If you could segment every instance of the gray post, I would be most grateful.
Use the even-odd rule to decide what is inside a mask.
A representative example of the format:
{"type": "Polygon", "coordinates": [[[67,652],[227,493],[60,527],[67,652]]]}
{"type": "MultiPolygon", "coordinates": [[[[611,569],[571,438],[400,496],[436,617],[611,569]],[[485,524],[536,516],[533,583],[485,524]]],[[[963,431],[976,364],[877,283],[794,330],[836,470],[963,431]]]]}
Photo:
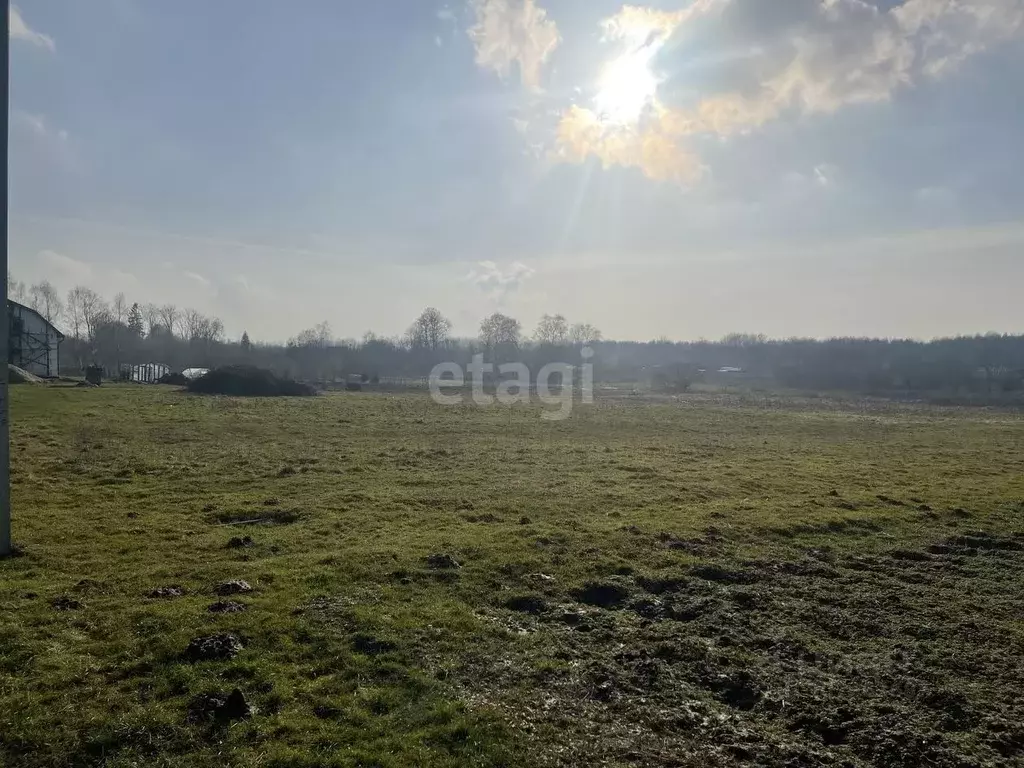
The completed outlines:
{"type": "Polygon", "coordinates": [[[2,62],[0,68],[0,95],[4,111],[0,133],[0,166],[3,178],[3,192],[0,207],[0,249],[3,271],[3,308],[0,312],[0,354],[4,367],[0,376],[0,557],[11,554],[10,476],[9,407],[8,393],[9,375],[6,365],[9,359],[8,314],[7,304],[8,236],[8,188],[9,70],[9,0],[2,0],[2,62]]]}

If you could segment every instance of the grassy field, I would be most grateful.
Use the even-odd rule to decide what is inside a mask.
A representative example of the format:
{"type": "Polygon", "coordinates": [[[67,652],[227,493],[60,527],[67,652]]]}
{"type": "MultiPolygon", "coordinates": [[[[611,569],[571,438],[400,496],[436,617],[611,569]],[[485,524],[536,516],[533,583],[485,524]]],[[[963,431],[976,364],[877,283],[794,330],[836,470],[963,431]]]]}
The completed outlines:
{"type": "Polygon", "coordinates": [[[1024,738],[1024,417],[1014,413],[834,402],[689,396],[677,400],[603,399],[564,422],[543,422],[536,408],[440,407],[423,394],[331,394],[308,399],[248,400],[184,395],[170,388],[109,386],[97,389],[12,387],[13,499],[17,556],[0,562],[0,765],[19,766],[881,765],[1020,765],[1024,738]],[[234,718],[225,697],[238,688],[252,711],[234,718]]]}

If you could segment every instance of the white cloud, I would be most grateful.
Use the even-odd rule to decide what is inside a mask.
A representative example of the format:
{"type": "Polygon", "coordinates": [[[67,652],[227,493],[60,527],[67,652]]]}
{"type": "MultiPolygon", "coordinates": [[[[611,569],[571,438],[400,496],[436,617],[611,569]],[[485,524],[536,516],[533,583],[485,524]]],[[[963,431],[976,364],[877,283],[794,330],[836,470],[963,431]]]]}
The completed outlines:
{"type": "Polygon", "coordinates": [[[719,0],[712,4],[723,11],[709,22],[730,25],[729,38],[754,53],[730,68],[731,88],[704,96],[694,108],[676,110],[673,116],[679,132],[729,134],[753,129],[790,111],[796,114],[831,113],[852,104],[888,101],[900,88],[909,88],[929,77],[945,76],[963,61],[999,43],[1020,36],[1024,22],[1023,0],[909,0],[886,11],[865,0],[828,0],[800,5],[804,12],[786,16],[772,25],[759,23],[767,10],[762,0],[719,0]]]}
{"type": "Polygon", "coordinates": [[[85,281],[91,281],[94,277],[92,267],[87,264],[51,250],[43,250],[38,253],[36,258],[48,272],[53,274],[52,281],[64,285],[72,286],[85,281]]]}
{"type": "Polygon", "coordinates": [[[672,133],[663,129],[654,121],[640,128],[610,128],[590,109],[572,106],[561,118],[557,131],[558,146],[554,155],[559,161],[584,162],[590,155],[598,158],[604,167],[617,166],[638,168],[651,179],[687,184],[697,182],[705,171],[698,156],[682,147],[672,133]]]}
{"type": "Polygon", "coordinates": [[[72,172],[81,168],[81,157],[78,145],[65,129],[54,126],[44,115],[32,113],[13,107],[10,112],[12,172],[13,184],[24,188],[54,182],[49,174],[72,172]]]}
{"type": "Polygon", "coordinates": [[[547,12],[536,5],[536,0],[469,0],[475,15],[476,23],[467,32],[476,49],[476,62],[480,67],[493,70],[503,78],[510,77],[514,64],[518,67],[521,83],[534,90],[540,87],[542,70],[548,59],[557,47],[561,39],[555,22],[547,18],[547,12]]]}
{"type": "Polygon", "coordinates": [[[63,143],[69,139],[67,131],[62,129],[55,129],[43,115],[39,114],[29,113],[19,109],[12,109],[11,114],[11,121],[14,126],[25,131],[34,137],[46,140],[53,140],[63,143]]]}
{"type": "Polygon", "coordinates": [[[838,171],[836,167],[830,164],[824,163],[814,167],[813,171],[815,180],[817,184],[823,187],[828,187],[835,184],[838,171]]]}
{"type": "Polygon", "coordinates": [[[466,280],[474,284],[491,299],[501,305],[510,295],[518,291],[527,280],[534,276],[535,271],[526,265],[519,262],[512,263],[507,268],[503,268],[492,261],[481,261],[466,276],[466,280]]]}
{"type": "Polygon", "coordinates": [[[647,46],[660,39],[667,38],[682,24],[691,18],[707,12],[713,8],[719,0],[696,0],[686,8],[672,12],[651,8],[626,5],[617,14],[602,21],[605,40],[626,40],[634,47],[647,46]]]}
{"type": "MultiPolygon", "coordinates": [[[[679,91],[694,94],[686,103],[665,104],[657,100],[643,118],[627,130],[609,131],[590,110],[576,105],[565,111],[557,133],[557,158],[578,163],[592,154],[605,163],[638,167],[651,178],[690,182],[700,175],[701,165],[687,145],[692,137],[733,135],[751,132],[770,122],[808,115],[834,113],[852,105],[884,102],[926,80],[947,76],[966,60],[1004,42],[1024,37],[1024,0],[908,0],[885,10],[869,0],[794,0],[785,4],[760,0],[696,0],[682,11],[672,13],[628,6],[602,23],[606,38],[645,46],[672,33],[685,39],[675,49],[688,56],[686,41],[711,41],[723,50],[744,52],[709,63],[698,80],[666,84],[660,91],[679,91]],[[637,44],[631,30],[647,33],[637,44]]],[[[824,170],[815,177],[824,186],[831,180],[824,170]]]]}
{"type": "Polygon", "coordinates": [[[37,265],[35,271],[61,289],[66,290],[78,285],[84,285],[108,297],[123,291],[128,292],[137,291],[141,283],[135,275],[109,266],[91,264],[52,250],[43,250],[36,254],[37,265]]]}
{"type": "Polygon", "coordinates": [[[195,283],[196,285],[205,290],[209,290],[211,286],[211,281],[205,277],[195,272],[189,271],[184,271],[183,275],[187,278],[195,283]]]}
{"type": "Polygon", "coordinates": [[[9,15],[9,37],[13,40],[21,40],[50,51],[55,51],[55,42],[51,36],[32,30],[23,19],[17,6],[11,4],[9,15]]]}

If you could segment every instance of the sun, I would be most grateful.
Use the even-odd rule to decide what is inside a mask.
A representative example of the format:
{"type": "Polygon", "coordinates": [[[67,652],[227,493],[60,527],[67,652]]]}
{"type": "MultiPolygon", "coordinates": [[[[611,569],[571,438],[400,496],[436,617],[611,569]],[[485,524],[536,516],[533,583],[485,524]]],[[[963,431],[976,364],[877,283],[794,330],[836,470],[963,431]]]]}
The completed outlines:
{"type": "Polygon", "coordinates": [[[616,125],[623,125],[637,122],[646,108],[655,97],[658,81],[650,67],[651,51],[645,48],[627,53],[608,63],[601,74],[594,102],[599,119],[604,123],[616,125]]]}

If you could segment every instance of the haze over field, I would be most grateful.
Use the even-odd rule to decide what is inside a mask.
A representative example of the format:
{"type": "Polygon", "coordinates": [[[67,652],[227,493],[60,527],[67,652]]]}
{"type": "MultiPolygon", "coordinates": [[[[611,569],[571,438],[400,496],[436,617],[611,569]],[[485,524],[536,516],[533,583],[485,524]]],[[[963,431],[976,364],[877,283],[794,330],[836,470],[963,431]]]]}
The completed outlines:
{"type": "Polygon", "coordinates": [[[326,319],[339,337],[401,333],[425,305],[443,308],[458,335],[475,336],[480,318],[501,310],[532,326],[548,312],[597,322],[607,338],[717,338],[736,329],[783,336],[930,336],[1024,329],[1018,294],[1024,279],[1024,160],[1019,137],[1024,134],[1024,2],[1020,0],[681,0],[642,7],[601,0],[512,0],[260,3],[20,0],[11,12],[11,266],[22,282],[52,281],[62,294],[78,284],[134,300],[191,307],[223,318],[228,335],[281,341],[326,319]]]}

